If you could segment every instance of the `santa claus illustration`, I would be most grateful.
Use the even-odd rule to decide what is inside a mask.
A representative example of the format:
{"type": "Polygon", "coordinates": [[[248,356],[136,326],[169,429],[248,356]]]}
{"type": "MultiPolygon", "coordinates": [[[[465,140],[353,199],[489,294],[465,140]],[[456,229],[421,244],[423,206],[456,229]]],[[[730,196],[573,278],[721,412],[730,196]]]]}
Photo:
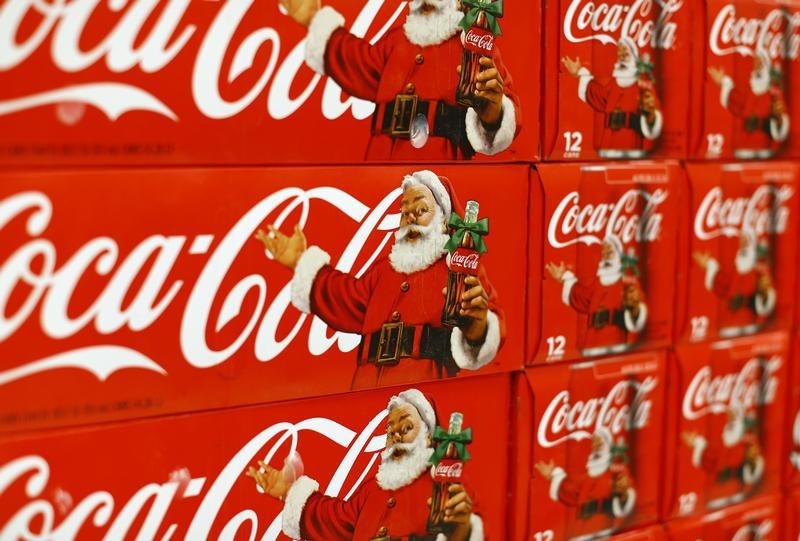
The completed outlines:
{"type": "Polygon", "coordinates": [[[495,44],[493,58],[484,57],[479,60],[483,70],[478,76],[477,96],[484,102],[478,110],[457,106],[456,95],[463,51],[459,23],[463,17],[458,0],[411,0],[405,24],[394,27],[373,44],[348,32],[344,27],[344,18],[330,6],[320,7],[320,0],[280,0],[291,17],[308,28],[306,47],[306,63],[317,72],[330,77],[350,95],[376,103],[376,109],[372,119],[371,137],[366,154],[368,160],[442,160],[471,158],[475,152],[488,155],[497,154],[510,146],[521,124],[519,101],[513,90],[511,77],[495,44]]]}
{"type": "Polygon", "coordinates": [[[617,60],[610,80],[601,83],[581,62],[580,58],[572,59],[568,57],[562,58],[562,63],[569,74],[578,78],[578,97],[590,106],[602,121],[602,129],[596,130],[595,145],[599,156],[610,159],[629,158],[642,158],[647,152],[645,140],[653,141],[660,137],[663,126],[663,118],[656,95],[650,59],[647,55],[641,56],[635,43],[629,38],[619,39],[617,47],[617,60]]]}
{"type": "Polygon", "coordinates": [[[437,423],[434,406],[419,390],[410,389],[391,398],[388,405],[387,438],[385,450],[381,454],[381,463],[375,476],[364,481],[347,500],[319,494],[319,483],[304,475],[295,480],[261,461],[258,468],[250,467],[247,472],[264,492],[283,501],[282,530],[289,538],[313,541],[418,539],[435,541],[456,540],[480,541],[484,539],[482,519],[474,512],[471,498],[462,484],[450,485],[450,496],[445,505],[445,523],[451,525],[446,534],[428,535],[427,524],[433,485],[429,461],[434,451],[431,438],[437,423]]]}
{"type": "Polygon", "coordinates": [[[738,249],[735,256],[733,268],[723,269],[718,261],[707,253],[695,252],[693,256],[694,260],[705,272],[704,284],[707,290],[715,294],[721,301],[721,310],[718,318],[719,334],[723,337],[733,337],[757,332],[768,317],[772,315],[776,306],[776,296],[766,255],[768,243],[764,242],[759,243],[753,233],[745,231],[740,235],[738,249]]]}
{"type": "Polygon", "coordinates": [[[549,495],[551,499],[567,506],[577,508],[571,540],[577,541],[601,537],[610,534],[619,527],[622,519],[631,515],[636,505],[636,492],[628,469],[623,462],[615,460],[615,456],[620,454],[619,449],[624,448],[624,442],[620,441],[615,446],[610,431],[601,427],[596,430],[592,438],[591,451],[586,461],[585,471],[575,475],[568,475],[566,471],[552,462],[538,462],[534,467],[550,484],[549,495]]]}
{"type": "Polygon", "coordinates": [[[734,85],[733,79],[721,68],[708,67],[709,78],[720,87],[720,102],[736,119],[733,143],[735,156],[740,159],[759,159],[768,158],[774,154],[775,144],[785,141],[789,134],[790,122],[781,88],[781,80],[780,71],[772,68],[772,62],[764,49],[758,49],[753,58],[753,67],[749,81],[749,89],[743,89],[734,85]]]}
{"type": "Polygon", "coordinates": [[[290,237],[270,225],[268,234],[260,230],[255,236],[265,244],[267,254],[293,271],[292,304],[303,312],[316,315],[333,329],[363,335],[352,388],[370,388],[455,375],[461,369],[476,370],[489,363],[496,355],[505,332],[504,319],[492,287],[481,263],[476,276],[467,277],[460,311],[463,321],[460,327],[443,327],[441,318],[448,273],[445,245],[449,239],[446,226],[455,202],[449,182],[426,170],[407,175],[402,182],[401,219],[390,254],[377,260],[360,278],[337,270],[330,264],[330,256],[319,247],[308,247],[305,236],[298,226],[290,237]]]}
{"type": "Polygon", "coordinates": [[[715,444],[696,432],[685,432],[681,434],[682,440],[692,451],[692,463],[694,467],[702,470],[710,476],[712,485],[709,491],[708,507],[714,509],[743,500],[747,495],[760,481],[764,473],[765,463],[756,429],[757,419],[755,413],[746,414],[743,407],[735,405],[729,408],[728,415],[719,443],[715,444]]]}
{"type": "Polygon", "coordinates": [[[601,244],[601,258],[594,277],[589,283],[582,283],[563,261],[557,265],[553,262],[546,264],[546,270],[552,278],[562,284],[562,301],[579,313],[587,316],[587,328],[580,347],[583,355],[597,355],[625,351],[646,325],[648,313],[639,282],[637,260],[632,250],[625,254],[620,238],[608,234],[601,244]]]}
{"type": "Polygon", "coordinates": [[[794,420],[792,435],[792,450],[790,454],[790,461],[797,472],[800,472],[800,410],[794,420]]]}

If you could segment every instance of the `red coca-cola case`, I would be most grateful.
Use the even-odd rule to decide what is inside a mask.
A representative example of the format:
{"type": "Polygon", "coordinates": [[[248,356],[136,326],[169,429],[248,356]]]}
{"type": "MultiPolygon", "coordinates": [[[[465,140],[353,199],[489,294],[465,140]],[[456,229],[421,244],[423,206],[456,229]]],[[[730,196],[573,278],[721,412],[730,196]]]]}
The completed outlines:
{"type": "Polygon", "coordinates": [[[524,355],[525,264],[506,265],[526,244],[529,167],[521,166],[437,166],[434,172],[408,166],[336,168],[97,170],[0,174],[0,386],[0,433],[256,403],[519,369],[524,355]],[[480,257],[477,277],[486,296],[486,334],[473,345],[468,343],[468,326],[449,328],[440,324],[448,271],[436,222],[452,209],[451,221],[463,218],[466,199],[479,201],[479,222],[469,230],[488,248],[480,257]],[[395,240],[406,174],[420,187],[433,186],[436,195],[406,203],[402,210],[433,224],[420,245],[395,240]],[[297,244],[304,234],[308,246],[294,272],[268,257],[257,231],[273,224],[297,244]]]}
{"type": "Polygon", "coordinates": [[[695,7],[694,2],[679,0],[604,0],[599,2],[586,0],[546,0],[545,7],[544,89],[545,93],[543,155],[550,160],[637,159],[645,157],[683,158],[687,152],[690,71],[686,69],[690,58],[691,17],[695,7]]]}
{"type": "Polygon", "coordinates": [[[527,472],[527,492],[522,485],[517,497],[525,499],[526,511],[519,516],[518,529],[527,533],[515,539],[586,539],[605,536],[647,525],[657,520],[660,501],[661,468],[664,443],[665,352],[655,351],[575,364],[528,368],[517,389],[519,408],[515,433],[527,455],[517,454],[515,471],[527,472]]]}
{"type": "Polygon", "coordinates": [[[788,494],[784,501],[784,510],[783,539],[786,541],[795,541],[800,540],[800,490],[788,494]]]}
{"type": "Polygon", "coordinates": [[[786,469],[783,479],[787,488],[800,487],[800,365],[798,361],[800,354],[800,339],[796,334],[793,338],[793,356],[789,372],[790,376],[789,385],[789,400],[787,412],[786,437],[785,465],[786,469]]]}
{"type": "Polygon", "coordinates": [[[689,155],[702,159],[765,159],[784,153],[791,140],[796,117],[791,88],[797,84],[791,82],[790,76],[798,56],[797,26],[791,22],[791,14],[783,0],[705,0],[705,13],[699,11],[694,24],[693,41],[700,46],[694,47],[692,97],[693,138],[689,155]]]}
{"type": "Polygon", "coordinates": [[[690,188],[690,210],[688,247],[682,251],[682,265],[689,269],[685,294],[678,298],[678,340],[699,341],[733,337],[771,329],[790,328],[795,307],[796,267],[798,235],[797,224],[797,164],[783,162],[756,164],[725,164],[693,163],[687,164],[690,188]]]}
{"type": "Polygon", "coordinates": [[[529,303],[534,308],[541,305],[541,338],[531,357],[533,363],[551,362],[669,345],[672,331],[675,284],[681,280],[676,263],[679,216],[685,184],[681,168],[675,162],[607,165],[545,164],[538,167],[543,193],[544,210],[540,214],[533,206],[532,245],[543,244],[542,252],[531,250],[531,272],[543,273],[544,279],[538,282],[531,276],[531,291],[541,295],[541,304],[529,303]],[[540,293],[535,284],[541,283],[540,293]]]}
{"type": "Polygon", "coordinates": [[[123,2],[57,3],[8,0],[0,11],[0,25],[3,29],[1,71],[5,83],[0,91],[0,165],[124,164],[194,164],[359,163],[369,161],[436,162],[493,156],[494,161],[529,161],[539,156],[539,44],[541,8],[506,1],[502,18],[497,7],[463,6],[470,17],[485,8],[503,33],[491,42],[492,55],[503,84],[491,99],[502,112],[456,106],[456,94],[463,51],[459,23],[463,18],[455,3],[437,2],[428,12],[422,3],[331,0],[314,16],[308,30],[285,14],[278,1],[123,2]]]}
{"type": "Polygon", "coordinates": [[[788,336],[780,331],[756,336],[701,344],[679,346],[676,350],[677,359],[670,373],[667,451],[664,517],[695,516],[778,490],[784,465],[783,444],[787,390],[788,336]]]}
{"type": "MultiPolygon", "coordinates": [[[[387,535],[407,536],[402,526],[425,525],[432,485],[423,459],[421,466],[395,467],[396,483],[405,475],[415,481],[409,486],[392,490],[380,488],[391,486],[391,472],[375,477],[387,442],[387,404],[394,395],[416,408],[425,425],[446,426],[451,411],[463,413],[463,429],[471,429],[471,437],[462,441],[471,457],[464,465],[461,478],[473,503],[473,530],[481,527],[487,539],[507,539],[506,505],[509,470],[505,446],[510,437],[508,414],[510,406],[510,375],[493,375],[464,381],[440,382],[418,386],[419,395],[398,387],[344,395],[140,421],[132,421],[4,438],[0,451],[0,476],[3,480],[3,504],[0,508],[0,531],[3,539],[40,538],[87,539],[277,539],[283,524],[305,524],[315,518],[327,528],[355,526],[355,539],[368,539],[384,527],[387,535]],[[291,461],[294,478],[304,473],[284,502],[258,492],[254,480],[244,474],[260,459],[280,470],[291,451],[298,451],[302,461],[291,461]],[[350,500],[343,510],[309,499],[316,481],[320,493],[350,500]],[[479,393],[486,401],[466,399],[479,393]]],[[[343,537],[324,532],[313,538],[338,539],[343,537]]]]}
{"type": "Polygon", "coordinates": [[[786,538],[781,536],[781,501],[779,495],[771,495],[707,514],[701,517],[690,518],[668,522],[666,527],[670,541],[778,541],[786,538]]]}
{"type": "Polygon", "coordinates": [[[662,526],[656,525],[614,535],[607,539],[613,541],[667,541],[667,536],[662,526]]]}

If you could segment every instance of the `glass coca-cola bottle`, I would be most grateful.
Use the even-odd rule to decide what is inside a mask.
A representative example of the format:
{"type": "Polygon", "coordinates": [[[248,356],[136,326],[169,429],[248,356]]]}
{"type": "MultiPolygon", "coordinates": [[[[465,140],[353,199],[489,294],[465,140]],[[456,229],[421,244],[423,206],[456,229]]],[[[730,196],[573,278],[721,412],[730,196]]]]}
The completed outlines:
{"type": "Polygon", "coordinates": [[[463,51],[460,77],[456,92],[456,100],[458,104],[468,107],[478,108],[482,106],[485,100],[475,95],[476,91],[477,76],[484,69],[479,61],[482,56],[492,57],[495,36],[488,28],[488,22],[485,12],[479,12],[475,24],[463,32],[461,38],[464,49],[463,51]]]}
{"type": "MultiPolygon", "coordinates": [[[[442,458],[435,466],[433,474],[433,485],[430,511],[427,529],[430,534],[438,534],[446,531],[447,527],[444,518],[446,503],[450,496],[449,487],[455,484],[460,484],[463,470],[463,461],[459,456],[454,442],[450,441],[442,458]]],[[[462,432],[463,414],[459,412],[453,412],[450,417],[448,433],[452,435],[458,435],[462,432]]]]}
{"type": "MultiPolygon", "coordinates": [[[[446,326],[456,327],[466,323],[466,318],[460,315],[462,296],[466,289],[465,280],[468,276],[478,274],[478,267],[479,255],[474,246],[473,238],[469,231],[465,231],[455,251],[448,255],[448,279],[444,305],[441,319],[441,323],[446,326]]],[[[478,222],[479,203],[475,201],[467,201],[464,222],[468,224],[478,222]]]]}

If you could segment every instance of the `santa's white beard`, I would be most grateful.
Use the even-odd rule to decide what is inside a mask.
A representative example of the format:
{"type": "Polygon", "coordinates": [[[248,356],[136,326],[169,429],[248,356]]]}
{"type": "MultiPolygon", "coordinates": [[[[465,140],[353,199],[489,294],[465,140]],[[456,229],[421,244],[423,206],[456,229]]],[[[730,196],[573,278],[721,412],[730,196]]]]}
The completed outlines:
{"type": "Polygon", "coordinates": [[[429,466],[429,459],[435,450],[427,445],[427,430],[421,430],[414,442],[407,444],[397,443],[385,449],[381,454],[381,462],[376,475],[376,480],[379,486],[386,490],[394,490],[410,484],[420,476],[429,466]],[[402,449],[407,452],[397,459],[391,457],[396,449],[402,449]]]}
{"type": "Polygon", "coordinates": [[[440,217],[441,213],[437,211],[437,215],[429,226],[418,226],[414,225],[402,226],[395,234],[396,239],[389,256],[390,264],[395,271],[406,274],[417,272],[427,268],[441,258],[445,250],[444,247],[450,237],[441,231],[442,223],[440,217]],[[407,235],[413,231],[419,232],[419,236],[412,242],[407,239],[407,235]]]}
{"type": "Polygon", "coordinates": [[[736,271],[740,274],[747,274],[753,270],[757,262],[757,255],[755,247],[752,245],[746,248],[742,248],[737,251],[735,262],[736,271]]]}
{"type": "Polygon", "coordinates": [[[616,283],[622,278],[622,265],[619,257],[615,257],[610,260],[604,260],[600,262],[596,275],[602,285],[607,287],[616,283]]]}
{"type": "Polygon", "coordinates": [[[738,444],[742,439],[744,435],[744,423],[740,420],[736,420],[727,423],[724,428],[722,436],[724,447],[732,447],[738,444]]]}
{"type": "Polygon", "coordinates": [[[769,71],[766,69],[761,69],[752,73],[750,79],[750,86],[754,95],[759,96],[764,94],[769,90],[770,80],[769,71]]]}
{"type": "Polygon", "coordinates": [[[444,42],[456,34],[459,28],[458,24],[463,16],[462,12],[457,9],[455,0],[412,0],[409,6],[409,10],[404,27],[405,34],[411,43],[421,46],[437,45],[444,42]],[[437,7],[434,11],[424,13],[420,10],[425,3],[437,7]]]}
{"type": "Polygon", "coordinates": [[[617,62],[614,67],[613,74],[618,86],[625,88],[635,85],[638,79],[636,64],[632,60],[627,62],[617,62]]]}
{"type": "Polygon", "coordinates": [[[587,458],[586,469],[588,475],[593,478],[601,476],[609,469],[611,461],[611,455],[609,450],[605,449],[602,451],[593,453],[587,458]]]}

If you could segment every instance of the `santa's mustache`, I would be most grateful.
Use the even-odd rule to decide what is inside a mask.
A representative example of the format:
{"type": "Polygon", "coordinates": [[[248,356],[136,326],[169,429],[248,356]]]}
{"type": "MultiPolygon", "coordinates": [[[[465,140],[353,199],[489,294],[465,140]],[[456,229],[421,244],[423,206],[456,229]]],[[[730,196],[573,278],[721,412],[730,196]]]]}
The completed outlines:
{"type": "Polygon", "coordinates": [[[400,450],[405,451],[404,457],[410,456],[414,451],[416,447],[415,441],[410,443],[397,443],[393,444],[385,449],[381,454],[381,458],[384,460],[390,459],[396,451],[400,450]]]}
{"type": "Polygon", "coordinates": [[[427,226],[423,226],[410,224],[399,227],[395,234],[395,240],[399,242],[404,240],[411,234],[417,234],[419,239],[423,239],[427,237],[436,230],[436,223],[432,223],[427,226]]]}

